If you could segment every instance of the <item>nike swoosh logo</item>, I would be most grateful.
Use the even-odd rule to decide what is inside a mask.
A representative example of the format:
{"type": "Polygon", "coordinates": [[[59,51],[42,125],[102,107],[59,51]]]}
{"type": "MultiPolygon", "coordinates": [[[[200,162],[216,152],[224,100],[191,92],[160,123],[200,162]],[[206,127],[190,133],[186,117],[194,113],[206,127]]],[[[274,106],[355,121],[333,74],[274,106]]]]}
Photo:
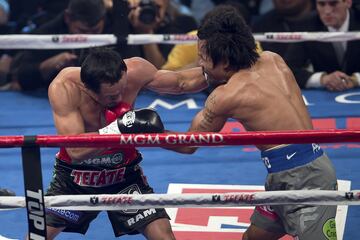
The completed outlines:
{"type": "Polygon", "coordinates": [[[289,160],[298,152],[294,152],[294,153],[290,155],[286,155],[286,159],[289,160]]]}

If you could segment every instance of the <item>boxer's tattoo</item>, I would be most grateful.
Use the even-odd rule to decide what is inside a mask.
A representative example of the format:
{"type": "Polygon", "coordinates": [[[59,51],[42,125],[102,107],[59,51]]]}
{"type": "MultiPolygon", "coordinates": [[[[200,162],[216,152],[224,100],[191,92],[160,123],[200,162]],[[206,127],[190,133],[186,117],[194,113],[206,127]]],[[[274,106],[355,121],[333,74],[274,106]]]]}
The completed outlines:
{"type": "Polygon", "coordinates": [[[197,130],[200,131],[206,131],[210,129],[211,129],[212,124],[216,115],[212,109],[214,108],[216,102],[215,101],[215,94],[211,94],[208,99],[205,107],[203,111],[203,118],[200,122],[199,126],[197,130]]]}

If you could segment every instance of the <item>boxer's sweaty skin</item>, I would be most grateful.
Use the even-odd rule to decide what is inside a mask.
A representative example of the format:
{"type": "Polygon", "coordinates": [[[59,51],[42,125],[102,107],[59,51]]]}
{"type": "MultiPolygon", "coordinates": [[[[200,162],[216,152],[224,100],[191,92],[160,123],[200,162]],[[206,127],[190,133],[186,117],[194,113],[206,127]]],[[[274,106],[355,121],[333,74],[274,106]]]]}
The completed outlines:
{"type": "MultiPolygon", "coordinates": [[[[164,93],[180,94],[184,92],[199,91],[207,87],[201,67],[178,72],[164,71],[156,69],[151,63],[141,58],[133,58],[124,60],[125,64],[110,50],[104,49],[92,54],[83,62],[84,72],[78,67],[71,67],[63,69],[52,82],[48,91],[49,99],[52,109],[56,128],[59,135],[99,134],[99,129],[109,125],[107,113],[113,109],[122,105],[133,106],[139,91],[144,88],[164,93]],[[81,81],[81,75],[88,86],[81,81]],[[118,66],[124,71],[118,71],[118,66]],[[103,57],[98,61],[99,55],[103,57]],[[109,74],[111,79],[106,79],[109,74]],[[89,58],[90,64],[86,63],[89,58]],[[91,69],[92,65],[97,67],[91,69]],[[110,63],[109,65],[100,65],[110,63]]],[[[127,149],[120,150],[112,148],[66,148],[59,152],[58,156],[65,151],[66,159],[58,158],[54,169],[54,175],[47,194],[53,195],[80,194],[101,194],[108,193],[112,194],[119,193],[120,189],[138,184],[142,193],[153,193],[152,189],[148,184],[139,164],[142,158],[135,148],[133,152],[127,149]],[[102,166],[101,159],[111,159],[110,166],[108,162],[102,166]],[[103,156],[106,152],[113,157],[98,158],[99,155],[103,156]]],[[[115,213],[111,213],[110,220],[116,236],[140,232],[148,239],[174,239],[166,212],[162,209],[153,209],[148,218],[144,217],[144,221],[130,215],[124,216],[115,213]]],[[[80,221],[85,224],[74,225],[65,220],[60,216],[52,216],[47,228],[48,239],[52,239],[62,231],[85,233],[89,223],[97,216],[85,212],[80,221]]],[[[113,112],[115,116],[114,123],[121,114],[117,115],[113,112]]],[[[59,214],[56,210],[53,214],[59,214]]]]}
{"type": "MultiPolygon", "coordinates": [[[[97,133],[97,130],[105,126],[103,113],[105,108],[113,106],[122,101],[127,103],[133,106],[138,93],[143,88],[147,88],[158,92],[178,94],[185,92],[199,91],[203,89],[207,86],[200,68],[198,68],[177,72],[158,70],[149,62],[140,58],[132,58],[124,60],[128,70],[117,83],[112,85],[106,84],[101,85],[100,93],[95,93],[86,88],[80,79],[80,67],[71,67],[63,69],[53,81],[49,88],[49,99],[52,107],[55,124],[58,134],[63,135],[91,133],[97,133]]],[[[100,148],[67,148],[67,152],[74,161],[80,161],[105,150],[100,148]]]]}
{"type": "MultiPolygon", "coordinates": [[[[263,52],[257,62],[250,69],[243,69],[236,72],[223,72],[220,65],[215,68],[209,67],[201,47],[202,41],[199,44],[200,57],[204,62],[204,69],[210,77],[215,78],[213,81],[223,81],[225,83],[217,87],[206,100],[204,109],[197,114],[193,121],[189,131],[220,131],[229,117],[237,120],[244,126],[247,131],[266,131],[289,130],[305,130],[312,129],[312,125],[310,117],[303,100],[300,90],[292,73],[281,57],[274,53],[270,52],[263,52]]],[[[258,147],[261,151],[275,146],[276,145],[262,145],[258,147]]]]}

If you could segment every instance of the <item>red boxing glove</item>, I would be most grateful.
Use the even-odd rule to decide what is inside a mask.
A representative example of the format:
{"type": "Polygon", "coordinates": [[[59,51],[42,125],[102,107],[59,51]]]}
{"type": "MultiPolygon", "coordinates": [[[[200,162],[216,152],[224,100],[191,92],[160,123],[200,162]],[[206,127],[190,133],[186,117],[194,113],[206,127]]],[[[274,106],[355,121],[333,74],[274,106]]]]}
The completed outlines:
{"type": "Polygon", "coordinates": [[[105,110],[105,119],[107,124],[108,124],[116,120],[117,118],[122,116],[123,114],[132,109],[132,106],[130,104],[123,102],[121,102],[116,106],[105,110]]]}

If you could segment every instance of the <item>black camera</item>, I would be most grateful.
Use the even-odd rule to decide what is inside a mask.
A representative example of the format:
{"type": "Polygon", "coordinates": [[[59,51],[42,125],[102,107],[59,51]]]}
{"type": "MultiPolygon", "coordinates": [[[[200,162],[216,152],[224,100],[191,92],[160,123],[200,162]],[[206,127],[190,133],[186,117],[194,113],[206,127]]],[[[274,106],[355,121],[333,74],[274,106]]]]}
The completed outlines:
{"type": "Polygon", "coordinates": [[[145,24],[150,24],[155,22],[156,17],[158,14],[159,8],[155,3],[154,1],[150,0],[141,0],[139,4],[140,9],[139,18],[140,21],[145,24]]]}

